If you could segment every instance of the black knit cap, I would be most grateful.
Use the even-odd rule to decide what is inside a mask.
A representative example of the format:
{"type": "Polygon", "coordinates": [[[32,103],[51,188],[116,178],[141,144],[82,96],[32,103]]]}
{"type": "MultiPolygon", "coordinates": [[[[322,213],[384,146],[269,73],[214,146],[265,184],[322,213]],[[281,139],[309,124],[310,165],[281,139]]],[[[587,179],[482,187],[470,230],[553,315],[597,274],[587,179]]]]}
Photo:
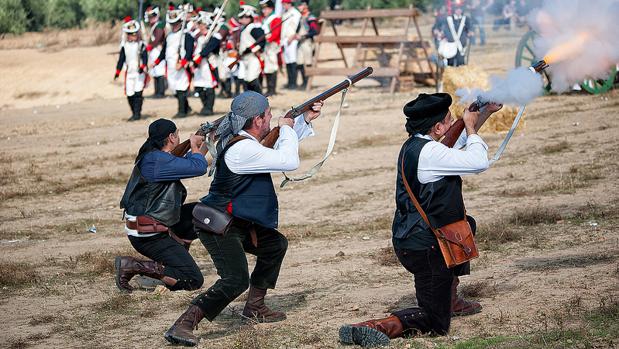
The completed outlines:
{"type": "Polygon", "coordinates": [[[447,114],[453,98],[447,93],[438,93],[430,94],[420,93],[417,98],[407,103],[403,108],[403,112],[407,119],[406,126],[407,132],[412,135],[419,133],[425,134],[437,123],[443,120],[447,114]]]}

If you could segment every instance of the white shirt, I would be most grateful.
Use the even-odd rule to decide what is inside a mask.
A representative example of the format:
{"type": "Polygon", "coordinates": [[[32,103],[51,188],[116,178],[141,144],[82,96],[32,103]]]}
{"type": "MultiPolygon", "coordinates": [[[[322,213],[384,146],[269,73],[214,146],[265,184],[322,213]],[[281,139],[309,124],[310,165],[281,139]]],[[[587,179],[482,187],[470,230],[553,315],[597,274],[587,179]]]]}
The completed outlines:
{"type": "Polygon", "coordinates": [[[420,153],[417,173],[417,177],[420,183],[424,184],[438,181],[445,176],[477,174],[484,171],[488,168],[489,164],[487,152],[488,147],[479,135],[474,134],[467,137],[466,130],[464,130],[455,144],[454,148],[450,148],[434,140],[428,135],[415,134],[416,137],[432,140],[424,145],[420,153]]]}
{"type": "Polygon", "coordinates": [[[233,173],[240,174],[248,174],[265,173],[296,170],[300,162],[298,152],[299,141],[314,134],[311,124],[307,124],[302,115],[295,118],[295,122],[292,128],[286,125],[281,127],[278,140],[277,140],[273,149],[263,146],[257,139],[243,130],[238,134],[250,138],[242,140],[231,146],[225,154],[224,159],[228,167],[233,173]]]}

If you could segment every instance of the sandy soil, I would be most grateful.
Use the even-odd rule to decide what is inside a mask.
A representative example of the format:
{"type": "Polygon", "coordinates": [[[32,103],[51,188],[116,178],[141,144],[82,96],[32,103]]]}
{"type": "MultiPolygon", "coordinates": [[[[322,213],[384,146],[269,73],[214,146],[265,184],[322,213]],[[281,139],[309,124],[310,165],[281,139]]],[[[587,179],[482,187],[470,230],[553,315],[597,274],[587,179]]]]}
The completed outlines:
{"type": "MultiPolygon", "coordinates": [[[[0,319],[6,329],[0,333],[0,344],[12,347],[165,347],[162,335],[198,292],[154,293],[139,291],[129,296],[119,295],[111,274],[113,256],[132,250],[124,234],[118,202],[131,169],[133,157],[145,137],[148,121],[173,115],[177,104],[173,98],[145,101],[146,121],[126,123],[129,112],[119,84],[111,82],[115,61],[113,45],[44,52],[33,49],[0,50],[0,105],[0,182],[0,270],[3,284],[0,290],[0,319]],[[93,224],[98,229],[95,234],[87,232],[93,224]]],[[[526,130],[515,135],[502,160],[484,174],[465,178],[465,195],[468,211],[480,222],[481,257],[473,262],[473,275],[461,279],[465,290],[484,304],[483,313],[453,320],[450,336],[442,338],[400,339],[392,342],[396,348],[451,346],[475,338],[515,337],[516,347],[527,347],[532,335],[557,330],[585,328],[582,316],[619,297],[619,223],[617,171],[619,92],[613,91],[601,96],[579,94],[542,96],[528,107],[526,130]],[[538,212],[542,221],[526,222],[538,212]],[[513,220],[519,213],[523,221],[513,220]]],[[[314,179],[279,189],[281,231],[289,237],[290,244],[277,289],[271,292],[267,303],[289,314],[284,323],[244,326],[238,314],[243,305],[241,296],[212,324],[203,323],[197,331],[203,348],[336,348],[339,325],[378,316],[414,303],[414,289],[410,275],[394,260],[389,248],[396,156],[405,136],[401,106],[420,92],[431,92],[431,87],[391,95],[369,82],[350,93],[334,155],[314,179]]],[[[496,74],[511,68],[519,32],[492,35],[486,47],[472,51],[471,61],[496,74]]],[[[302,169],[307,169],[323,155],[338,102],[335,97],[327,102],[323,119],[315,123],[317,136],[302,143],[302,169]]],[[[190,248],[205,276],[204,290],[218,278],[205,249],[197,242],[190,248]]],[[[310,97],[306,92],[284,92],[271,100],[277,113],[310,97]]],[[[205,195],[211,179],[204,177],[185,181],[191,201],[205,195]]],[[[186,136],[207,119],[194,116],[176,122],[186,136]]],[[[594,337],[593,347],[613,347],[619,339],[617,334],[594,337]]],[[[579,338],[560,338],[552,347],[593,346],[579,338]]],[[[493,153],[503,136],[483,135],[493,153]]],[[[231,100],[216,100],[216,112],[224,113],[231,100]]],[[[318,79],[316,92],[337,79],[318,79]]],[[[191,99],[195,111],[200,101],[191,99]]],[[[277,184],[282,175],[273,174],[277,184]]]]}

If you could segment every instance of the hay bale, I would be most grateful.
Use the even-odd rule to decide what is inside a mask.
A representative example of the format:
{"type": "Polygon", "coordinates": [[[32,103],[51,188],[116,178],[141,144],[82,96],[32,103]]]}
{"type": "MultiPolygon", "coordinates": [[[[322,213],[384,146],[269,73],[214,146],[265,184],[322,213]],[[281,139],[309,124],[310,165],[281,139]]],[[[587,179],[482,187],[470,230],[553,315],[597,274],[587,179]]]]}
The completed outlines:
{"type": "MultiPolygon", "coordinates": [[[[461,88],[474,88],[489,89],[489,85],[488,74],[480,68],[472,65],[467,65],[458,67],[446,67],[443,76],[443,91],[450,94],[454,101],[450,109],[453,116],[458,119],[462,117],[464,110],[469,105],[460,103],[460,98],[456,95],[456,91],[461,88]]],[[[500,111],[492,115],[481,128],[480,132],[496,133],[508,131],[512,124],[518,112],[518,108],[513,106],[504,106],[500,111]]],[[[521,120],[518,129],[524,128],[524,120],[521,120]]]]}

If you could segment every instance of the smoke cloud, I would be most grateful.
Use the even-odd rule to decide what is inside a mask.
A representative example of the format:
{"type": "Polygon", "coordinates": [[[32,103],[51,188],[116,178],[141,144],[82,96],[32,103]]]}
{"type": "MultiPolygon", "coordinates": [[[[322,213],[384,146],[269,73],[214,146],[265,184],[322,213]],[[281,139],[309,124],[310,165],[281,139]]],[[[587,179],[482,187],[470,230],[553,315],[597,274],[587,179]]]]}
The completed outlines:
{"type": "MultiPolygon", "coordinates": [[[[542,7],[533,12],[528,19],[530,26],[538,35],[533,49],[537,57],[545,58],[550,67],[546,69],[550,74],[552,91],[563,92],[586,79],[606,79],[610,71],[619,61],[619,0],[546,0],[542,7]]],[[[524,67],[520,67],[510,71],[505,78],[494,76],[490,78],[491,88],[487,91],[476,89],[460,89],[455,92],[464,102],[470,103],[479,96],[482,101],[491,101],[504,104],[525,105],[543,93],[543,81],[541,76],[524,67]]]]}
{"type": "Polygon", "coordinates": [[[574,84],[589,78],[596,78],[605,79],[613,66],[619,62],[619,0],[546,0],[541,8],[532,13],[528,21],[530,25],[539,35],[534,44],[534,51],[538,57],[548,56],[550,66],[548,70],[551,76],[553,91],[560,92],[567,90],[574,84]]]}
{"type": "Polygon", "coordinates": [[[543,92],[543,82],[540,75],[525,67],[520,67],[510,71],[505,78],[497,76],[490,76],[490,83],[491,87],[487,92],[480,89],[459,89],[455,92],[464,102],[469,103],[474,101],[479,97],[483,102],[490,101],[503,104],[513,104],[522,105],[527,104],[543,92]]]}

